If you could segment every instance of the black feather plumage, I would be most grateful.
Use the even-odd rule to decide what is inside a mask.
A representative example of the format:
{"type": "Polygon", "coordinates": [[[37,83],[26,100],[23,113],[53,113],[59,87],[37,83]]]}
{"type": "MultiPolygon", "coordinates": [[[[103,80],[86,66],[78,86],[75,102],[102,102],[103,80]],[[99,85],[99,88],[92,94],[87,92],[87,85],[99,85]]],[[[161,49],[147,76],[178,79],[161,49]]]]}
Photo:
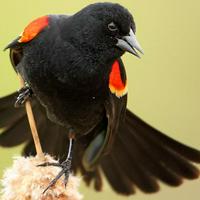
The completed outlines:
{"type": "MultiPolygon", "coordinates": [[[[174,140],[147,124],[126,108],[127,99],[126,88],[126,72],[120,56],[127,50],[138,57],[136,50],[142,52],[141,48],[135,41],[135,25],[132,15],[124,8],[118,4],[106,3],[92,4],[72,16],[58,15],[47,15],[48,23],[34,38],[26,42],[21,42],[19,37],[9,44],[11,62],[14,68],[24,79],[33,91],[34,95],[31,99],[33,109],[43,150],[48,153],[54,155],[62,161],[66,159],[69,132],[72,128],[76,136],[76,140],[73,154],[72,169],[75,173],[79,170],[83,175],[83,179],[88,186],[94,181],[95,190],[102,190],[102,177],[101,172],[103,172],[108,181],[116,192],[126,195],[135,193],[136,187],[146,193],[158,192],[159,188],[159,180],[171,186],[179,186],[184,179],[194,179],[199,177],[199,169],[191,163],[200,163],[200,151],[174,140]],[[112,31],[108,28],[110,23],[114,26],[112,31]]],[[[26,142],[23,152],[26,155],[35,155],[35,150],[24,107],[16,109],[13,106],[17,92],[6,97],[0,98],[0,127],[3,131],[0,136],[0,145],[6,147],[14,146],[26,142]]]]}

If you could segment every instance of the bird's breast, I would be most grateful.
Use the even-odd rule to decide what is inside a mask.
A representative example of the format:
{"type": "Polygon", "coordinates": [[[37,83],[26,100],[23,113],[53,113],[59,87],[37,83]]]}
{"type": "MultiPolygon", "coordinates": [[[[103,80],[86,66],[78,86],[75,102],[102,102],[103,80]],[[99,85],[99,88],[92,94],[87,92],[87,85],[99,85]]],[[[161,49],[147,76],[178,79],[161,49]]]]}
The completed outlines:
{"type": "Polygon", "coordinates": [[[25,52],[25,56],[23,60],[23,73],[25,78],[33,90],[36,96],[45,107],[49,118],[53,121],[67,127],[73,127],[78,133],[83,134],[98,124],[102,119],[104,115],[104,102],[108,94],[108,80],[102,70],[98,70],[97,66],[91,66],[85,62],[84,58],[80,58],[80,55],[76,54],[71,55],[65,51],[58,49],[55,52],[55,49],[44,50],[42,51],[37,46],[32,53],[32,51],[25,52]]]}

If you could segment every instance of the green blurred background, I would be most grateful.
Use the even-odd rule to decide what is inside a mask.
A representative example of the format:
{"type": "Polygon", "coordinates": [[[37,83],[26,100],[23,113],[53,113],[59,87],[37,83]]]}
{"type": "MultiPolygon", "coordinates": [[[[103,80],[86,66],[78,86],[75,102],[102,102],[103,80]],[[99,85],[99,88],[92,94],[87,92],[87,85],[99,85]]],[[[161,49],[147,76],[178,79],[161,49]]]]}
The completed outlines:
{"type": "MultiPolygon", "coordinates": [[[[128,105],[132,110],[146,121],[171,136],[187,144],[200,149],[200,105],[200,55],[200,28],[199,24],[200,18],[200,1],[164,0],[123,0],[119,1],[112,1],[120,3],[129,9],[134,16],[137,26],[137,37],[146,53],[141,60],[127,54],[123,57],[128,74],[129,92],[129,100],[128,105]]],[[[1,0],[0,15],[0,49],[2,49],[23,30],[27,23],[39,16],[47,14],[69,13],[73,13],[90,4],[98,1],[86,0],[23,0],[1,0]]],[[[118,196],[113,193],[106,183],[102,193],[98,193],[86,188],[82,183],[81,190],[87,200],[126,199],[143,200],[147,199],[166,200],[170,199],[193,200],[199,199],[200,193],[200,180],[194,181],[185,181],[182,187],[176,188],[170,188],[163,185],[160,193],[151,195],[145,195],[138,191],[135,196],[127,197],[118,196]]],[[[9,62],[8,52],[0,51],[0,97],[17,90],[19,85],[15,74],[9,62]]],[[[6,149],[0,148],[0,177],[4,169],[12,163],[12,157],[19,154],[21,147],[10,149],[6,149]]]]}

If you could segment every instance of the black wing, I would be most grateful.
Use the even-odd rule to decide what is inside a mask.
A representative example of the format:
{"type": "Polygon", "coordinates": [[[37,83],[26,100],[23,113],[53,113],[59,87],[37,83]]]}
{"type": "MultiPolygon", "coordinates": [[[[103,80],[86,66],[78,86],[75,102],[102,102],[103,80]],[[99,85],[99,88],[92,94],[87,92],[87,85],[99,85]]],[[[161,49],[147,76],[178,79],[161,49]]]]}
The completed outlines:
{"type": "MultiPolygon", "coordinates": [[[[199,170],[190,162],[200,163],[200,152],[192,148],[178,142],[172,139],[148,125],[128,110],[126,112],[125,121],[120,122],[118,132],[114,141],[110,154],[103,157],[100,162],[99,166],[92,172],[88,172],[83,168],[82,159],[83,153],[85,149],[84,142],[80,140],[75,147],[73,166],[74,172],[81,171],[84,176],[84,180],[88,185],[94,180],[96,189],[100,190],[102,186],[102,180],[99,168],[101,168],[112,187],[116,192],[124,194],[130,194],[134,193],[134,185],[138,187],[145,192],[156,192],[159,188],[157,181],[158,179],[165,183],[172,186],[177,186],[181,184],[183,179],[196,179],[199,175],[199,170]]],[[[35,149],[24,108],[14,108],[13,106],[17,92],[11,95],[0,99],[0,127],[3,131],[0,135],[0,145],[6,147],[10,147],[27,142],[22,154],[29,155],[35,155],[35,149]]],[[[38,128],[43,150],[48,153],[57,156],[62,160],[66,159],[68,142],[65,129],[52,122],[47,119],[44,108],[40,105],[36,99],[32,99],[33,110],[38,128]]]]}
{"type": "Polygon", "coordinates": [[[144,192],[149,193],[159,191],[158,179],[159,180],[170,186],[177,186],[181,184],[183,179],[194,179],[199,177],[199,169],[190,162],[200,163],[200,151],[194,149],[176,141],[150,126],[127,109],[125,122],[120,124],[118,133],[111,154],[107,156],[107,158],[103,159],[101,165],[106,176],[115,191],[125,194],[130,194],[134,192],[132,186],[136,186],[144,192]]]}
{"type": "MultiPolygon", "coordinates": [[[[134,186],[135,186],[147,193],[159,191],[159,187],[158,180],[172,186],[177,186],[181,184],[183,178],[192,179],[199,177],[199,171],[190,161],[198,163],[200,162],[200,152],[196,150],[181,144],[178,142],[166,136],[162,133],[151,127],[140,119],[130,111],[126,109],[126,96],[119,98],[112,94],[111,94],[107,102],[106,110],[108,117],[108,132],[110,129],[111,135],[115,135],[114,142],[110,154],[103,158],[102,157],[101,166],[106,177],[115,191],[124,194],[129,194],[134,193],[134,186]]],[[[126,79],[125,70],[122,62],[120,59],[119,61],[121,72],[124,76],[121,78],[126,79]]]]}

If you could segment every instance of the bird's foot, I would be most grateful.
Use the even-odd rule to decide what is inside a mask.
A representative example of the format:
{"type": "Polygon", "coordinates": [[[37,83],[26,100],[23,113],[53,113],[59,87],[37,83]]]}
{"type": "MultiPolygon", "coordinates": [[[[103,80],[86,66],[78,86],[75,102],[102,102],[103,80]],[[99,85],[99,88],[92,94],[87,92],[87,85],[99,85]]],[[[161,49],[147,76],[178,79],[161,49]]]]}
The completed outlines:
{"type": "Polygon", "coordinates": [[[72,161],[72,151],[73,147],[74,135],[70,133],[69,135],[70,135],[69,143],[68,154],[66,160],[60,164],[61,163],[54,163],[56,162],[50,163],[52,162],[46,162],[42,164],[41,164],[37,166],[44,167],[51,166],[60,167],[61,169],[61,170],[55,178],[51,181],[47,187],[43,192],[43,194],[51,187],[56,184],[56,183],[61,177],[63,175],[65,176],[64,181],[64,183],[65,187],[66,187],[68,180],[71,169],[72,161]]]}
{"type": "Polygon", "coordinates": [[[43,192],[43,194],[51,187],[55,185],[56,183],[61,177],[62,175],[66,176],[64,178],[64,183],[65,187],[66,187],[68,180],[70,172],[72,160],[73,159],[69,158],[68,159],[61,163],[55,163],[55,162],[53,163],[47,162],[37,165],[39,167],[44,167],[51,166],[60,167],[61,169],[61,170],[58,174],[49,184],[43,192]]]}
{"type": "Polygon", "coordinates": [[[33,95],[33,91],[32,90],[29,86],[26,86],[22,88],[18,91],[19,94],[15,103],[15,107],[20,107],[33,95]]]}

